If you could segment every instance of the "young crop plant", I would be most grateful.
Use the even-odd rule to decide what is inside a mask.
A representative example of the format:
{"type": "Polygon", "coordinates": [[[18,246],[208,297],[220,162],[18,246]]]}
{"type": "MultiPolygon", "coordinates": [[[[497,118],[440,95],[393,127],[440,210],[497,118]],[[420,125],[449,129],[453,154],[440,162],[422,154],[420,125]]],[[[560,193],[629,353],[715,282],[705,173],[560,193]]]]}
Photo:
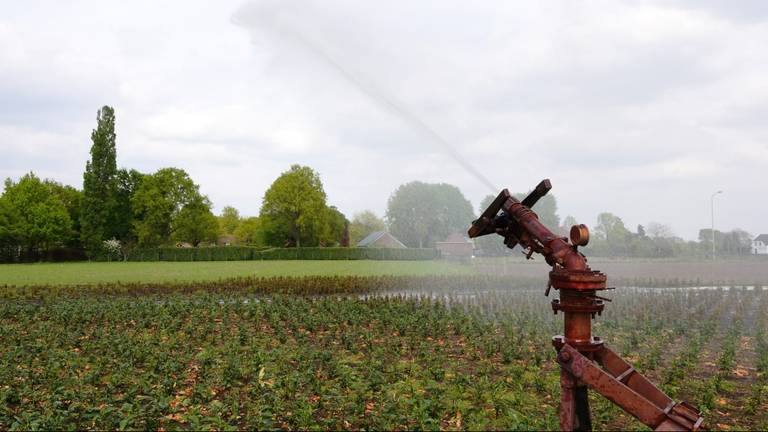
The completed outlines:
{"type": "MultiPolygon", "coordinates": [[[[105,284],[97,286],[9,287],[0,293],[0,430],[21,429],[407,429],[536,430],[557,428],[559,372],[549,338],[559,330],[562,318],[540,312],[548,304],[537,285],[502,278],[466,276],[410,276],[250,278],[174,284],[105,284]]],[[[656,369],[678,370],[670,384],[682,388],[689,370],[703,370],[700,354],[710,338],[723,335],[717,363],[725,369],[740,358],[739,337],[749,329],[747,318],[718,333],[732,308],[743,307],[743,315],[761,323],[753,347],[760,378],[753,386],[728,393],[746,395],[716,410],[729,410],[753,404],[743,426],[759,427],[763,410],[768,352],[764,334],[768,301],[761,291],[759,303],[733,300],[728,291],[645,290],[617,289],[612,310],[595,322],[633,352],[659,352],[656,369]]],[[[596,429],[635,429],[641,426],[602,400],[594,403],[596,429]]],[[[638,367],[651,368],[641,356],[638,367]]]]}

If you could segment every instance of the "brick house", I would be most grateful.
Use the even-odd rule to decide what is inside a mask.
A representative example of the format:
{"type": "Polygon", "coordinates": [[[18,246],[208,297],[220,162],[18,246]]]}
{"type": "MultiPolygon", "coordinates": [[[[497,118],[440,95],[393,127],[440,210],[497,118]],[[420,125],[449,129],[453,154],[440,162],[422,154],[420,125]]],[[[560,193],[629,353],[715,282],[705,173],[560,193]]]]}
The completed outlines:
{"type": "Polygon", "coordinates": [[[447,237],[445,241],[435,243],[435,247],[440,251],[441,257],[449,259],[457,259],[461,260],[470,259],[474,254],[474,243],[463,235],[459,233],[453,233],[447,237]]]}

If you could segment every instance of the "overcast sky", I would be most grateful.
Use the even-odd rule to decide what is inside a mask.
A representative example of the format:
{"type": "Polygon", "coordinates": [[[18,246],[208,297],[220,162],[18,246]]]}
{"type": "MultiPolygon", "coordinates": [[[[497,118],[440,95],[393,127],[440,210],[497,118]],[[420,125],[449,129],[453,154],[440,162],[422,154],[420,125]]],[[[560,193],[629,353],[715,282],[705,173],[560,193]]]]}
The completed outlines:
{"type": "Polygon", "coordinates": [[[571,215],[591,227],[602,210],[620,215],[630,229],[654,221],[670,224],[676,234],[692,240],[710,221],[710,195],[725,190],[716,200],[716,227],[726,230],[738,227],[755,234],[768,232],[768,1],[579,2],[362,1],[358,0],[244,1],[0,1],[0,177],[16,178],[30,171],[80,188],[97,109],[106,103],[116,109],[118,165],[146,172],[169,166],[186,169],[219,211],[225,204],[237,207],[243,215],[258,215],[264,190],[294,162],[311,166],[321,174],[330,202],[349,216],[368,208],[383,216],[388,197],[398,185],[408,181],[447,182],[458,186],[475,207],[491,190],[454,159],[456,154],[483,173],[496,186],[524,192],[544,178],[551,178],[561,217],[571,215]],[[455,151],[447,149],[414,124],[413,116],[403,121],[395,109],[405,109],[446,139],[455,151]]]}

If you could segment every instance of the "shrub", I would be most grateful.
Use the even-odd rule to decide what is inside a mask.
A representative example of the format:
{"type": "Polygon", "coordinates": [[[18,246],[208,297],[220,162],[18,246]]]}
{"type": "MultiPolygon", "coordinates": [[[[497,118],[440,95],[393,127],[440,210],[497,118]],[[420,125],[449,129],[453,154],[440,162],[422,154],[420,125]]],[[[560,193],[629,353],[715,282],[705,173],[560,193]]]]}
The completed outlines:
{"type": "Polygon", "coordinates": [[[179,248],[169,247],[136,249],[127,254],[127,261],[225,261],[248,260],[359,260],[363,259],[374,260],[402,260],[406,261],[431,260],[440,256],[436,249],[398,249],[376,248],[276,248],[268,249],[246,246],[179,248]]]}

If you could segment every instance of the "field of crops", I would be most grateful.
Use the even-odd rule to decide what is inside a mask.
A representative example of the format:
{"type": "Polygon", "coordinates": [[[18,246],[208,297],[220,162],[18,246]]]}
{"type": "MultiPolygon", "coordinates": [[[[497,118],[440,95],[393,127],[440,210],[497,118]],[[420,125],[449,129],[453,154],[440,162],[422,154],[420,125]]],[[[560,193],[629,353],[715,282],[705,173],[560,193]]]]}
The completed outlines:
{"type": "MultiPolygon", "coordinates": [[[[399,429],[556,429],[559,378],[549,338],[561,330],[561,316],[552,316],[541,286],[509,282],[510,289],[502,289],[499,279],[470,276],[441,277],[357,279],[333,278],[242,280],[227,291],[220,283],[198,283],[164,291],[161,285],[130,284],[119,286],[40,288],[6,287],[0,296],[0,429],[203,429],[254,428],[399,429]]],[[[758,287],[703,290],[661,289],[617,289],[605,313],[596,322],[594,331],[671,394],[704,408],[710,425],[719,429],[768,428],[768,291],[758,287]]],[[[592,398],[596,427],[605,429],[642,427],[603,400],[592,398]]]]}
{"type": "Polygon", "coordinates": [[[347,276],[465,274],[475,272],[471,266],[438,261],[311,261],[291,260],[286,261],[152,262],[80,262],[58,263],[16,264],[0,264],[0,287],[7,285],[52,285],[114,283],[154,283],[196,281],[205,281],[237,277],[307,276],[347,276]]]}

